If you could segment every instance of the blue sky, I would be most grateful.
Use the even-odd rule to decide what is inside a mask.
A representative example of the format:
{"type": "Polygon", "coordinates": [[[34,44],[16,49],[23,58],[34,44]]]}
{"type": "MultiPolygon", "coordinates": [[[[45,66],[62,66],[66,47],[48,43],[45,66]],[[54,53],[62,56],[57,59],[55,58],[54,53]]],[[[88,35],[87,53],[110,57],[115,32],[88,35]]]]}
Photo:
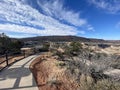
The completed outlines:
{"type": "Polygon", "coordinates": [[[92,38],[107,39],[116,40],[120,40],[120,0],[0,0],[0,33],[5,32],[8,36],[13,37],[21,38],[24,37],[45,36],[54,35],[72,35],[85,37],[92,38]]]}

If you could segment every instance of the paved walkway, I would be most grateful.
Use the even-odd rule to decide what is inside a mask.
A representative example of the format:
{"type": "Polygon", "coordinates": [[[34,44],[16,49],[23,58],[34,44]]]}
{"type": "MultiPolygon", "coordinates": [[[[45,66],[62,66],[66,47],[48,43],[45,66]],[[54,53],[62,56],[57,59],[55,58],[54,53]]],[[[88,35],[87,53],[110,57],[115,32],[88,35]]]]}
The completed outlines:
{"type": "Polygon", "coordinates": [[[25,58],[22,60],[17,62],[11,66],[5,69],[1,72],[0,73],[0,90],[38,90],[38,87],[37,87],[33,76],[30,70],[29,71],[29,66],[32,61],[37,57],[37,55],[33,55],[31,56],[30,56],[26,58],[25,58]]]}

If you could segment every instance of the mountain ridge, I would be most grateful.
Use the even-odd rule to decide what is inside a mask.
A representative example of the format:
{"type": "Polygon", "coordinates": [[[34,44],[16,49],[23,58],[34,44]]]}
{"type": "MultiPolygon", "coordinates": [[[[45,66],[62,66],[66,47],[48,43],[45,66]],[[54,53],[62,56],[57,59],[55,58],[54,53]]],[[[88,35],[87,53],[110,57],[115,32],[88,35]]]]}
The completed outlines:
{"type": "Polygon", "coordinates": [[[109,42],[103,39],[102,39],[88,38],[76,36],[38,36],[36,37],[22,38],[19,40],[26,41],[42,41],[40,42],[49,41],[55,42],[64,41],[62,42],[67,41],[69,42],[70,41],[75,41],[88,42],[109,42]]]}

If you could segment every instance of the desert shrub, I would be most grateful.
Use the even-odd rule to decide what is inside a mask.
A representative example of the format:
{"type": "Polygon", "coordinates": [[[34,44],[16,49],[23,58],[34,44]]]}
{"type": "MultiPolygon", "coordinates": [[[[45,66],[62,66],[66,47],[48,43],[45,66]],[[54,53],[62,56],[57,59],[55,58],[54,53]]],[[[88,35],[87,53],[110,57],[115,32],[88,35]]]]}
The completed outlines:
{"type": "Polygon", "coordinates": [[[18,40],[13,40],[5,35],[4,37],[0,37],[0,54],[5,54],[6,51],[11,52],[11,53],[14,52],[17,54],[18,53],[20,53],[20,49],[23,45],[23,42],[22,42],[18,40]]]}
{"type": "Polygon", "coordinates": [[[120,56],[118,55],[112,55],[115,56],[111,58],[114,58],[111,62],[110,66],[116,69],[120,69],[120,56]]]}
{"type": "Polygon", "coordinates": [[[77,52],[82,48],[82,44],[78,42],[71,42],[70,46],[72,51],[75,52],[73,51],[77,52]]]}
{"type": "Polygon", "coordinates": [[[78,55],[78,52],[82,51],[82,44],[78,42],[71,42],[70,45],[65,48],[65,54],[71,56],[69,55],[76,56],[78,55]]]}
{"type": "Polygon", "coordinates": [[[56,62],[56,66],[60,67],[61,68],[65,67],[66,65],[66,63],[61,61],[57,63],[56,62]]]}
{"type": "Polygon", "coordinates": [[[88,76],[81,76],[81,80],[79,89],[77,90],[120,90],[120,84],[118,82],[114,82],[108,79],[104,79],[100,80],[96,83],[93,82],[95,81],[91,80],[93,79],[88,76]],[[88,79],[88,77],[89,77],[89,78],[88,79]]]}
{"type": "Polygon", "coordinates": [[[50,43],[46,42],[44,44],[43,42],[43,47],[39,49],[40,52],[44,52],[49,51],[50,43]]]}
{"type": "Polygon", "coordinates": [[[91,56],[91,60],[94,61],[102,61],[106,60],[109,56],[107,54],[103,53],[95,53],[91,56]]]}
{"type": "Polygon", "coordinates": [[[59,51],[56,51],[56,55],[60,58],[59,59],[63,60],[64,58],[63,53],[59,51]]]}
{"type": "Polygon", "coordinates": [[[11,39],[7,37],[0,37],[0,52],[1,54],[5,54],[6,50],[10,49],[9,45],[11,44],[11,39]]]}
{"type": "Polygon", "coordinates": [[[63,59],[63,62],[65,63],[60,63],[59,66],[66,67],[66,74],[67,74],[73,78],[75,79],[75,81],[79,83],[80,81],[81,75],[85,75],[85,77],[91,76],[89,77],[93,79],[91,80],[93,80],[91,84],[86,84],[87,83],[89,82],[85,81],[85,83],[87,86],[83,85],[83,89],[79,89],[82,90],[120,90],[118,89],[113,89],[115,88],[109,89],[112,87],[108,86],[108,88],[104,88],[106,84],[103,83],[105,82],[116,87],[116,84],[118,88],[119,86],[119,85],[115,83],[117,82],[110,81],[111,78],[111,80],[113,79],[105,74],[104,75],[104,71],[108,70],[112,68],[114,68],[119,69],[120,67],[120,57],[115,55],[109,55],[105,53],[99,53],[92,51],[89,47],[83,48],[81,44],[78,42],[72,42],[71,44],[67,46],[67,45],[64,47],[65,51],[64,53],[58,52],[56,52],[56,55],[63,59]],[[109,80],[108,82],[105,80],[109,80]]]}
{"type": "Polygon", "coordinates": [[[116,62],[115,62],[110,66],[113,67],[115,69],[120,69],[120,63],[116,62]]]}
{"type": "Polygon", "coordinates": [[[9,46],[10,50],[10,52],[15,52],[16,54],[21,52],[20,48],[22,48],[23,44],[24,43],[18,40],[14,40],[16,41],[12,41],[9,46]]]}
{"type": "Polygon", "coordinates": [[[94,85],[95,90],[119,90],[120,88],[120,84],[116,82],[114,82],[108,79],[104,79],[99,81],[94,85]]]}

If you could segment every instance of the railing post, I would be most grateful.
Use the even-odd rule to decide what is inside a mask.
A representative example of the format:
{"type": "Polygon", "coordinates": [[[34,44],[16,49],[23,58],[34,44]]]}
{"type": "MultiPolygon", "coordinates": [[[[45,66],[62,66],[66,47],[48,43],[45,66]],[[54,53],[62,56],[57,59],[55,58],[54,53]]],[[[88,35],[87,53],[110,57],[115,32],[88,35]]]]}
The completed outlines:
{"type": "Polygon", "coordinates": [[[7,66],[9,65],[8,60],[8,54],[7,50],[5,54],[6,58],[6,62],[7,66]]]}
{"type": "Polygon", "coordinates": [[[24,55],[24,59],[25,57],[25,50],[23,51],[24,55]]]}
{"type": "Polygon", "coordinates": [[[36,49],[34,47],[34,54],[36,54],[36,49]]]}

